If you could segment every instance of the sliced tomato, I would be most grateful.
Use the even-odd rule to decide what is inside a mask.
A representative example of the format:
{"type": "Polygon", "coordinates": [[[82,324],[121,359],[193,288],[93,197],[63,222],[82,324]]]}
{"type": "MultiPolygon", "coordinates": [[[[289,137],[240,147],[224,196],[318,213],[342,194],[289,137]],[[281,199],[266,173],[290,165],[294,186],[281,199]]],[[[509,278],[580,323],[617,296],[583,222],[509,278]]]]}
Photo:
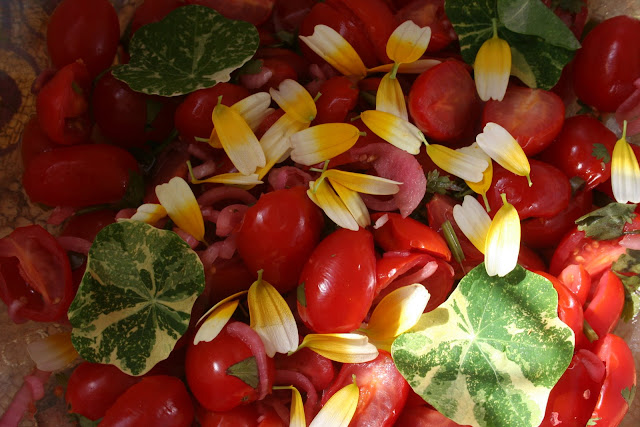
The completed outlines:
{"type": "Polygon", "coordinates": [[[625,299],[623,286],[621,281],[612,271],[606,270],[593,290],[593,298],[588,303],[584,312],[585,319],[593,329],[597,333],[599,337],[603,337],[612,331],[617,324],[623,309],[625,299]]]}
{"type": "Polygon", "coordinates": [[[424,427],[461,427],[461,425],[446,417],[436,410],[426,405],[412,406],[407,405],[396,422],[396,425],[401,426],[424,427]]]}
{"type": "Polygon", "coordinates": [[[571,264],[564,268],[558,276],[558,278],[576,297],[580,303],[584,306],[590,293],[591,283],[591,277],[582,264],[571,264]]]}

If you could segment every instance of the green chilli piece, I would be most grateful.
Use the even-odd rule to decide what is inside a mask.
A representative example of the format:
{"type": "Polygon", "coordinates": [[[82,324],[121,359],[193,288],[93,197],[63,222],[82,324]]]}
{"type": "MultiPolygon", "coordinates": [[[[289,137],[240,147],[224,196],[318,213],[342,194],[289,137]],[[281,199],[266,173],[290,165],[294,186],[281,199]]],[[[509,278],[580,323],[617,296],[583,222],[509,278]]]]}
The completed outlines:
{"type": "Polygon", "coordinates": [[[464,425],[500,427],[537,426],[542,421],[549,393],[570,363],[574,348],[574,333],[557,316],[558,296],[551,283],[546,278],[526,270],[520,266],[503,278],[488,276],[482,263],[466,275],[446,302],[436,309],[423,315],[415,327],[395,340],[392,346],[392,355],[397,367],[415,391],[439,411],[456,422],[464,425]]]}
{"type": "Polygon", "coordinates": [[[69,319],[73,327],[71,340],[78,353],[87,361],[115,365],[124,372],[133,375],[141,375],[147,372],[158,362],[167,358],[178,340],[187,331],[194,302],[204,289],[205,280],[203,266],[197,254],[174,232],[155,228],[143,222],[127,220],[108,225],[99,232],[89,252],[86,270],[76,296],[68,311],[69,319]]]}
{"type": "Polygon", "coordinates": [[[229,81],[231,73],[242,66],[254,56],[259,44],[258,30],[252,24],[242,21],[229,20],[209,7],[198,5],[188,5],[176,9],[159,22],[142,26],[134,35],[130,45],[131,59],[129,63],[113,69],[112,73],[116,78],[125,82],[135,91],[164,96],[176,96],[190,93],[196,90],[211,87],[217,83],[229,81]]]}

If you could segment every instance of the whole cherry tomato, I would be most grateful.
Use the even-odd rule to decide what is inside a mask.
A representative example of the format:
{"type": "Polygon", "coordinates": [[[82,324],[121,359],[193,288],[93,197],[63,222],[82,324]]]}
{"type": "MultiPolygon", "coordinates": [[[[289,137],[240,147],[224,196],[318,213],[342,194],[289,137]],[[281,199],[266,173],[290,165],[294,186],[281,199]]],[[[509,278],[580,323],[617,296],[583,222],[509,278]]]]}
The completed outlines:
{"type": "Polygon", "coordinates": [[[186,4],[183,0],[146,0],[136,8],[131,23],[131,35],[133,35],[141,26],[160,21],[168,14],[177,8],[186,4]]]}
{"type": "Polygon", "coordinates": [[[32,161],[23,176],[23,185],[32,202],[45,204],[51,206],[63,206],[80,207],[98,204],[118,202],[124,195],[129,181],[129,175],[131,171],[138,172],[138,166],[134,157],[126,151],[119,147],[103,144],[90,144],[65,147],[43,153],[32,161]]]}
{"type": "Polygon", "coordinates": [[[188,4],[198,4],[212,8],[224,16],[231,19],[238,20],[243,20],[251,23],[257,26],[265,22],[271,14],[276,0],[186,0],[188,4]]]}
{"type": "Polygon", "coordinates": [[[87,67],[90,75],[94,77],[111,65],[117,49],[120,33],[119,21],[115,10],[110,1],[106,0],[63,0],[56,8],[51,16],[47,28],[47,48],[52,61],[57,69],[81,59],[87,67]]]}
{"type": "Polygon", "coordinates": [[[436,410],[426,405],[410,406],[407,404],[401,414],[396,423],[397,426],[428,427],[459,427],[460,425],[446,417],[436,410]]]}
{"type": "Polygon", "coordinates": [[[258,422],[259,414],[255,406],[251,404],[236,407],[228,411],[222,411],[216,412],[208,411],[200,406],[197,411],[197,419],[202,427],[258,427],[258,422]]]}
{"type": "Polygon", "coordinates": [[[281,292],[286,292],[296,287],[302,268],[319,241],[324,221],[321,211],[307,196],[305,187],[295,187],[270,192],[263,195],[258,202],[247,210],[237,235],[237,247],[240,255],[250,271],[257,275],[258,270],[263,269],[263,278],[281,292]]]}
{"type": "Polygon", "coordinates": [[[454,41],[457,37],[452,25],[446,15],[444,8],[445,0],[414,0],[403,6],[396,14],[396,20],[400,23],[410,20],[422,27],[428,26],[431,30],[431,37],[427,48],[427,52],[436,52],[445,48],[454,41]]]}
{"type": "Polygon", "coordinates": [[[316,100],[317,115],[312,125],[326,123],[343,122],[350,111],[354,109],[357,104],[359,92],[356,86],[347,78],[343,76],[336,76],[324,82],[319,89],[320,97],[316,100]]]}
{"type": "Polygon", "coordinates": [[[374,296],[376,281],[376,267],[373,238],[370,232],[364,229],[354,231],[339,229],[320,242],[304,265],[299,281],[297,308],[302,321],[311,329],[319,333],[328,333],[351,332],[360,326],[370,308],[374,296]]]}
{"type": "Polygon", "coordinates": [[[273,14],[274,24],[276,31],[281,29],[290,32],[297,31],[301,24],[304,17],[308,14],[316,2],[313,0],[276,0],[276,2],[273,14]]]}
{"type": "Polygon", "coordinates": [[[104,427],[116,426],[121,427],[132,427],[146,425],[173,427],[190,427],[194,418],[194,407],[189,393],[181,380],[174,377],[162,375],[146,377],[126,390],[107,411],[99,426],[104,427]]]}
{"type": "Polygon", "coordinates": [[[23,131],[21,142],[21,153],[23,168],[23,170],[27,168],[28,164],[36,157],[42,153],[59,147],[59,145],[53,141],[45,134],[40,126],[38,118],[34,115],[27,123],[23,131]]]}

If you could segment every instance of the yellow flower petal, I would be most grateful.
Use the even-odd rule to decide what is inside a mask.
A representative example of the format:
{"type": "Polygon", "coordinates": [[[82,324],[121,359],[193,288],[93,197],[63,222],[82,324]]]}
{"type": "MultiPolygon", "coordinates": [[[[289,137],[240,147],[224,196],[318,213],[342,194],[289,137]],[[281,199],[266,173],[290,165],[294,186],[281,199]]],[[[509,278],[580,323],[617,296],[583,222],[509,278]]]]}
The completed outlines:
{"type": "Polygon", "coordinates": [[[290,410],[290,420],[289,427],[306,427],[307,425],[304,411],[304,407],[301,395],[299,391],[295,387],[291,386],[274,386],[273,389],[276,390],[281,390],[290,389],[292,392],[292,396],[290,410]]]}
{"type": "Polygon", "coordinates": [[[365,228],[371,224],[370,216],[367,208],[362,199],[358,193],[336,182],[329,180],[334,190],[358,225],[363,228],[365,228]]]}
{"type": "Polygon", "coordinates": [[[180,228],[198,240],[203,242],[204,236],[204,222],[200,208],[191,189],[185,180],[180,177],[174,177],[167,183],[156,186],[155,192],[161,205],[165,208],[172,221],[180,228]]]}
{"type": "Polygon", "coordinates": [[[488,275],[492,276],[496,275],[503,277],[514,269],[517,263],[520,246],[521,230],[520,221],[518,213],[514,206],[507,202],[506,196],[502,193],[503,206],[499,209],[494,218],[487,234],[484,253],[485,255],[485,267],[488,275]]]}
{"type": "Polygon", "coordinates": [[[367,337],[363,335],[352,333],[338,333],[334,334],[307,334],[298,348],[308,348],[321,355],[331,360],[343,363],[360,363],[372,360],[376,358],[378,354],[377,348],[369,342],[367,337]]]}
{"type": "Polygon", "coordinates": [[[49,372],[57,371],[63,369],[73,362],[79,356],[72,344],[70,332],[63,332],[48,336],[40,340],[31,342],[27,344],[27,351],[30,357],[34,362],[39,370],[49,372]]]}
{"type": "Polygon", "coordinates": [[[356,231],[359,229],[359,225],[353,217],[348,209],[325,179],[319,181],[317,186],[315,181],[311,181],[309,184],[310,189],[307,192],[308,198],[324,211],[326,215],[340,227],[356,231]]]}
{"type": "Polygon", "coordinates": [[[265,154],[266,160],[266,166],[258,169],[257,174],[261,180],[275,164],[285,160],[292,149],[289,140],[290,136],[309,127],[309,123],[300,122],[290,115],[285,113],[267,130],[261,139],[260,143],[265,154]]]}
{"type": "Polygon", "coordinates": [[[331,180],[332,184],[336,182],[356,192],[374,195],[390,195],[395,194],[399,191],[399,187],[402,183],[388,179],[370,175],[339,170],[337,169],[330,169],[323,172],[323,176],[331,180]]]}
{"type": "MultiPolygon", "coordinates": [[[[519,144],[506,129],[496,123],[490,122],[485,125],[482,133],[476,137],[476,142],[481,149],[494,160],[506,169],[517,175],[527,177],[530,187],[532,184],[530,178],[530,165],[527,157],[519,144]]],[[[480,179],[470,181],[478,182],[480,179]]]]}
{"type": "Polygon", "coordinates": [[[195,345],[201,342],[209,342],[216,338],[217,336],[231,318],[239,303],[238,299],[229,299],[227,298],[217,304],[207,312],[205,321],[203,321],[194,337],[193,344],[195,345]]]}
{"type": "Polygon", "coordinates": [[[477,53],[474,65],[474,75],[476,87],[480,98],[484,101],[491,99],[501,101],[505,94],[509,80],[509,76],[511,71],[511,51],[508,43],[495,35],[493,37],[484,42],[477,53]]]}
{"type": "Polygon", "coordinates": [[[135,214],[130,218],[132,220],[141,221],[152,225],[156,223],[161,219],[167,216],[167,211],[162,205],[158,204],[150,204],[144,204],[138,207],[135,214]]]}
{"type": "Polygon", "coordinates": [[[363,331],[372,341],[383,340],[393,338],[405,332],[415,325],[424,311],[430,298],[430,294],[422,284],[413,284],[401,287],[391,292],[382,299],[374,309],[371,315],[368,325],[363,331]]]}
{"type": "Polygon", "coordinates": [[[288,114],[297,121],[304,123],[309,123],[313,121],[317,113],[315,102],[309,93],[301,84],[294,80],[290,79],[286,79],[280,83],[278,90],[271,88],[270,93],[274,101],[288,114]]]}
{"type": "Polygon", "coordinates": [[[412,21],[409,20],[404,22],[395,29],[387,41],[386,50],[387,56],[393,61],[397,63],[410,63],[418,60],[425,52],[431,37],[431,30],[428,26],[421,28],[412,21]]]}
{"type": "Polygon", "coordinates": [[[475,192],[482,195],[487,211],[490,211],[490,209],[486,194],[491,185],[493,176],[493,164],[491,158],[474,142],[471,146],[459,148],[457,151],[472,155],[476,157],[484,159],[488,163],[488,167],[484,170],[482,180],[477,182],[466,181],[467,185],[475,192]]]}
{"type": "Polygon", "coordinates": [[[454,206],[453,211],[453,216],[457,224],[463,233],[480,252],[484,253],[486,238],[491,225],[491,219],[480,203],[471,195],[465,196],[461,205],[454,206]]]}
{"type": "Polygon", "coordinates": [[[407,109],[405,99],[400,84],[396,78],[391,78],[388,72],[381,80],[376,96],[376,110],[386,112],[394,115],[406,121],[408,117],[407,109]]]}
{"type": "Polygon", "coordinates": [[[442,169],[467,181],[478,182],[482,180],[484,170],[488,167],[488,163],[485,159],[481,158],[437,144],[429,144],[425,150],[433,162],[442,169]]]}
{"type": "Polygon", "coordinates": [[[298,331],[295,319],[287,303],[279,292],[270,284],[262,279],[260,271],[258,279],[250,287],[248,293],[248,302],[250,317],[250,325],[262,339],[266,354],[272,358],[276,352],[285,354],[296,350],[298,343],[298,331]]]}
{"type": "MultiPolygon", "coordinates": [[[[247,123],[254,133],[262,121],[275,110],[269,107],[271,103],[271,96],[266,92],[258,92],[247,97],[237,102],[230,107],[239,113],[247,123]]],[[[214,126],[209,139],[209,144],[215,148],[223,148],[221,144],[215,128],[214,126]]]]}
{"type": "Polygon", "coordinates": [[[255,174],[246,175],[239,173],[227,173],[225,174],[215,175],[211,177],[204,179],[198,179],[192,178],[191,182],[195,184],[206,183],[217,183],[221,184],[241,186],[250,185],[257,185],[263,183],[259,178],[258,174],[254,173],[255,174]]]}
{"type": "Polygon", "coordinates": [[[618,203],[640,203],[640,169],[638,161],[632,148],[626,140],[626,121],[625,123],[625,131],[622,138],[616,142],[612,155],[611,168],[611,183],[614,197],[618,203]]]}
{"type": "MultiPolygon", "coordinates": [[[[442,61],[434,59],[421,59],[411,63],[401,63],[398,68],[397,72],[405,74],[420,74],[441,63],[442,61]]],[[[392,71],[394,66],[393,62],[388,64],[384,64],[373,68],[368,69],[368,73],[379,73],[384,72],[384,73],[392,71]]]]}
{"type": "Polygon", "coordinates": [[[233,109],[218,103],[214,109],[212,115],[214,126],[222,146],[230,159],[238,171],[246,175],[254,173],[257,168],[265,166],[266,162],[265,156],[259,142],[250,127],[240,114],[233,109]]]}
{"type": "Polygon", "coordinates": [[[291,159],[298,163],[305,165],[312,165],[323,162],[343,153],[352,147],[359,138],[360,132],[356,126],[346,123],[327,123],[311,127],[296,133],[290,137],[290,141],[292,149],[291,154],[291,159]]]}
{"type": "Polygon", "coordinates": [[[359,396],[359,387],[354,383],[349,384],[336,392],[324,405],[316,416],[311,422],[309,427],[348,427],[355,413],[358,404],[359,396]]]}
{"type": "Polygon", "coordinates": [[[423,134],[418,128],[409,122],[387,112],[372,110],[366,110],[361,115],[361,119],[369,129],[384,140],[401,149],[413,155],[417,155],[423,142],[427,142],[423,134]]]}
{"type": "Polygon", "coordinates": [[[300,39],[316,53],[341,73],[346,76],[352,76],[360,79],[365,77],[367,73],[366,67],[353,47],[337,32],[331,28],[325,25],[316,25],[312,36],[299,36],[300,39]]]}

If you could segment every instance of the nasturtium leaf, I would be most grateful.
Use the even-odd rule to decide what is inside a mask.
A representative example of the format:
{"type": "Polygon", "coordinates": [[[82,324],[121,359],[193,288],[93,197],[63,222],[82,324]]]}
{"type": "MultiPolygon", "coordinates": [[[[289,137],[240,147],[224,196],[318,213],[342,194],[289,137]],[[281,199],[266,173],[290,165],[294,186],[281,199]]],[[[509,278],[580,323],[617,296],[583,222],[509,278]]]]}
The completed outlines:
{"type": "Polygon", "coordinates": [[[423,315],[415,327],[395,340],[392,346],[392,355],[398,369],[416,392],[443,414],[460,424],[497,427],[538,426],[542,420],[550,391],[570,363],[574,348],[574,335],[570,328],[560,321],[557,315],[558,296],[551,283],[546,279],[519,266],[502,278],[488,276],[482,263],[466,275],[446,302],[436,309],[423,315]]]}
{"type": "Polygon", "coordinates": [[[575,220],[578,231],[585,231],[585,236],[596,240],[605,240],[614,239],[622,236],[625,224],[632,223],[636,215],[634,212],[636,208],[637,204],[609,203],[608,205],[588,213],[581,217],[575,220]]]}
{"type": "Polygon", "coordinates": [[[68,311],[69,319],[73,327],[71,339],[75,348],[84,359],[92,362],[116,365],[124,372],[134,375],[141,375],[147,372],[158,362],[168,357],[178,339],[185,333],[188,327],[193,304],[204,288],[204,269],[196,253],[174,232],[158,229],[140,221],[123,221],[106,226],[97,235],[88,255],[86,270],[76,296],[68,311]]]}
{"type": "Polygon", "coordinates": [[[188,5],[176,9],[166,16],[162,21],[141,27],[133,36],[130,46],[131,59],[129,63],[113,69],[112,73],[116,78],[125,82],[135,91],[166,96],[175,96],[214,86],[217,82],[227,82],[230,78],[230,74],[248,61],[256,51],[259,44],[258,30],[249,22],[229,20],[209,7],[198,5],[188,5]]]}

